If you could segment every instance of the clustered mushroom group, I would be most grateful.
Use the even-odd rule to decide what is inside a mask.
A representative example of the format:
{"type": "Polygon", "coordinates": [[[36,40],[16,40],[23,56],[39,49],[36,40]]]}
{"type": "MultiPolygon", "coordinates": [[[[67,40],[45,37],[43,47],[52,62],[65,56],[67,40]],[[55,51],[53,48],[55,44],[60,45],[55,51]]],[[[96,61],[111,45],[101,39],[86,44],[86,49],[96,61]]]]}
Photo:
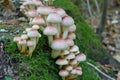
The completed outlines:
{"type": "Polygon", "coordinates": [[[56,8],[52,6],[47,6],[53,3],[53,0],[41,0],[43,1],[37,0],[24,0],[22,5],[20,6],[20,10],[27,16],[30,22],[28,23],[33,27],[29,28],[26,28],[26,29],[23,34],[19,37],[19,36],[14,37],[14,41],[16,41],[17,42],[18,48],[22,53],[25,53],[31,56],[32,56],[33,51],[34,51],[37,44],[41,35],[38,31],[39,28],[43,33],[44,35],[48,36],[48,41],[49,45],[52,49],[51,57],[57,59],[56,62],[57,65],[59,65],[59,70],[60,68],[59,74],[62,78],[62,80],[71,80],[76,79],[78,75],[82,75],[82,70],[80,66],[79,68],[79,63],[86,60],[86,56],[81,52],[80,51],[78,46],[74,44],[74,41],[73,41],[76,37],[75,33],[73,32],[76,30],[76,26],[75,26],[73,18],[66,14],[66,12],[61,8],[56,8]]]}

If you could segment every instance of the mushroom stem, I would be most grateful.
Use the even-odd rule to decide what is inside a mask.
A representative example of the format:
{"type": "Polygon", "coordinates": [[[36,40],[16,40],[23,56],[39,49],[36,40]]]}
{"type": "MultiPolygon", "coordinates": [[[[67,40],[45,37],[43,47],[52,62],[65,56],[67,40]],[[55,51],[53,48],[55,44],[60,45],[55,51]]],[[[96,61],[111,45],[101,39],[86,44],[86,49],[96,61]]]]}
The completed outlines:
{"type": "Polygon", "coordinates": [[[68,28],[63,27],[62,30],[63,31],[62,38],[65,39],[67,38],[68,34],[68,28]]]}
{"type": "Polygon", "coordinates": [[[34,46],[29,46],[29,53],[28,53],[31,58],[33,52],[35,48],[34,46]]]}
{"type": "Polygon", "coordinates": [[[77,75],[69,75],[68,78],[68,80],[73,80],[77,78],[77,75]]]}
{"type": "Polygon", "coordinates": [[[42,26],[40,26],[40,30],[43,31],[44,29],[44,27],[42,26]]]}
{"type": "Polygon", "coordinates": [[[65,77],[62,77],[62,80],[65,80],[65,77]]]}
{"type": "Polygon", "coordinates": [[[38,44],[39,38],[35,37],[34,37],[30,39],[35,43],[34,47],[35,49],[37,42],[38,44]]]}
{"type": "Polygon", "coordinates": [[[53,40],[53,36],[49,36],[48,34],[48,38],[49,46],[50,46],[53,40]]]}
{"type": "Polygon", "coordinates": [[[21,45],[17,43],[18,50],[22,51],[20,50],[22,49],[21,45]]]}
{"type": "Polygon", "coordinates": [[[60,54],[60,50],[52,50],[51,58],[52,57],[53,58],[57,58],[60,54]]]}
{"type": "Polygon", "coordinates": [[[58,24],[54,24],[53,26],[55,26],[58,32],[56,35],[56,38],[60,38],[61,30],[59,22],[58,24]]]}
{"type": "Polygon", "coordinates": [[[27,49],[27,47],[25,43],[24,45],[22,45],[21,53],[25,53],[27,49]]]}

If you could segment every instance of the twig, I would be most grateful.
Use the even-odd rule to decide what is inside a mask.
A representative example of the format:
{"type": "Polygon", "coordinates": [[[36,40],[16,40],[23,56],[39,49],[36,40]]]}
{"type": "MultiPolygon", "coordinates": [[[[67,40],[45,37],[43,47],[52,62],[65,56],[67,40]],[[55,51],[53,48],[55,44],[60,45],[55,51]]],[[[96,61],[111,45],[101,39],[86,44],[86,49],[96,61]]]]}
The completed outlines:
{"type": "Polygon", "coordinates": [[[89,0],[87,0],[87,5],[89,13],[92,19],[93,14],[92,16],[92,14],[90,4],[89,0]]]}
{"type": "Polygon", "coordinates": [[[93,0],[95,1],[95,4],[97,8],[97,12],[100,13],[100,9],[98,3],[98,1],[97,0],[93,0]]]}
{"type": "Polygon", "coordinates": [[[113,78],[103,72],[95,66],[89,62],[85,62],[92,67],[101,74],[107,78],[111,80],[117,80],[113,78]]]}

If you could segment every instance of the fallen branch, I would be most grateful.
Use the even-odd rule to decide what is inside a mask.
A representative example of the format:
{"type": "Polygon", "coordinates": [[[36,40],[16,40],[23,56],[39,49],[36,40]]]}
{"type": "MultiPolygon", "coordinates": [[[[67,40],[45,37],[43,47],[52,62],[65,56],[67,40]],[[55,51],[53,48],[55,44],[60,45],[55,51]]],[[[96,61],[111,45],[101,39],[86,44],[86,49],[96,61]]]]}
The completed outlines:
{"type": "Polygon", "coordinates": [[[108,75],[103,72],[95,66],[89,62],[86,62],[86,63],[97,71],[102,75],[110,80],[117,80],[108,75]]]}

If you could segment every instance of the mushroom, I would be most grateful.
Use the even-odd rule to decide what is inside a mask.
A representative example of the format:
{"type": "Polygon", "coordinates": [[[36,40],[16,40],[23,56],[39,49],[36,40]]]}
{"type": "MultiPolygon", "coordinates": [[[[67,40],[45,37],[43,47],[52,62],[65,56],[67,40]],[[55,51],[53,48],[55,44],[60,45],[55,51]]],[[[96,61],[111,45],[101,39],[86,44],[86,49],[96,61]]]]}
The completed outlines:
{"type": "Polygon", "coordinates": [[[33,52],[35,48],[34,45],[35,47],[36,43],[34,41],[30,40],[28,42],[27,40],[27,45],[29,49],[29,53],[28,53],[31,58],[33,52]]]}
{"type": "Polygon", "coordinates": [[[31,9],[27,11],[26,15],[31,18],[32,18],[38,15],[38,14],[35,9],[31,9]]]}
{"type": "Polygon", "coordinates": [[[60,38],[56,38],[56,39],[52,41],[51,48],[57,50],[65,50],[68,46],[66,42],[62,39],[60,38]]]}
{"type": "Polygon", "coordinates": [[[61,69],[63,65],[67,65],[68,63],[68,61],[64,58],[58,58],[56,62],[56,64],[60,66],[60,70],[61,69]]]}
{"type": "Polygon", "coordinates": [[[75,45],[70,48],[70,52],[74,52],[72,53],[79,51],[79,47],[76,45],[75,45]]]}
{"type": "Polygon", "coordinates": [[[30,23],[30,24],[35,25],[40,25],[40,30],[42,30],[43,32],[44,28],[43,26],[45,25],[45,22],[43,18],[39,16],[36,16],[30,23]]]}
{"type": "Polygon", "coordinates": [[[74,59],[75,57],[74,53],[69,53],[66,57],[66,59],[71,60],[69,59],[74,59]]]}
{"type": "Polygon", "coordinates": [[[61,30],[60,24],[62,20],[62,18],[59,14],[55,13],[50,13],[52,14],[49,14],[47,18],[47,22],[51,25],[55,26],[58,32],[57,34],[57,38],[61,37],[60,36],[61,30]]]}
{"type": "Polygon", "coordinates": [[[13,41],[18,43],[17,44],[18,49],[21,50],[22,48],[20,47],[22,46],[18,44],[19,40],[20,42],[21,37],[17,36],[15,36],[13,40],[13,41]]]}
{"type": "Polygon", "coordinates": [[[21,39],[27,40],[28,38],[27,34],[22,34],[21,37],[21,39]]]}
{"type": "Polygon", "coordinates": [[[33,29],[29,31],[28,31],[27,35],[29,35],[27,36],[31,38],[30,39],[34,41],[36,43],[35,45],[36,47],[37,42],[38,44],[39,38],[40,36],[41,38],[41,35],[37,30],[33,29]]]}
{"type": "Polygon", "coordinates": [[[76,59],[72,59],[71,61],[70,59],[70,65],[72,65],[72,67],[76,67],[78,64],[77,60],[76,59]]]}
{"type": "Polygon", "coordinates": [[[40,28],[39,25],[34,25],[33,24],[32,29],[38,30],[40,28]]]}
{"type": "Polygon", "coordinates": [[[66,78],[69,74],[69,72],[65,70],[60,70],[59,74],[62,78],[62,80],[65,80],[65,76],[66,78]]]}
{"type": "Polygon", "coordinates": [[[67,50],[63,50],[60,52],[60,56],[63,57],[65,57],[63,56],[69,54],[69,51],[67,50]]]}
{"type": "Polygon", "coordinates": [[[44,30],[43,32],[45,36],[46,34],[48,37],[49,44],[50,46],[53,40],[53,35],[56,35],[57,33],[57,29],[55,27],[51,26],[47,26],[44,30]]]}
{"type": "Polygon", "coordinates": [[[28,32],[32,30],[34,28],[26,28],[25,31],[28,32]]]}
{"type": "Polygon", "coordinates": [[[39,7],[37,6],[43,6],[42,2],[38,0],[33,0],[33,4],[34,2],[35,6],[39,7]]]}
{"type": "Polygon", "coordinates": [[[69,30],[69,27],[73,25],[74,24],[74,20],[69,16],[65,16],[62,21],[61,23],[62,25],[62,31],[63,33],[62,38],[65,39],[67,38],[69,30]]]}
{"type": "Polygon", "coordinates": [[[68,71],[70,71],[74,68],[72,66],[68,65],[67,65],[65,69],[68,71]]]}
{"type": "Polygon", "coordinates": [[[84,61],[86,60],[86,56],[82,53],[81,53],[76,56],[76,60],[79,62],[84,61]]]}
{"type": "Polygon", "coordinates": [[[74,41],[72,39],[69,38],[65,39],[65,40],[68,45],[69,46],[73,46],[74,45],[74,41]]]}
{"type": "Polygon", "coordinates": [[[53,9],[55,13],[59,14],[62,18],[63,17],[67,15],[65,11],[61,8],[56,8],[54,9],[53,9]]]}
{"type": "Polygon", "coordinates": [[[21,44],[21,53],[27,52],[26,51],[27,49],[26,40],[22,39],[20,39],[18,43],[20,46],[21,44]]]}
{"type": "Polygon", "coordinates": [[[39,8],[38,6],[37,12],[44,17],[45,21],[46,21],[47,16],[54,11],[53,10],[51,7],[47,6],[40,6],[39,8]]]}
{"type": "Polygon", "coordinates": [[[69,27],[69,32],[74,32],[76,29],[76,25],[74,23],[73,25],[69,27]]]}
{"type": "Polygon", "coordinates": [[[72,39],[76,39],[76,37],[75,33],[71,32],[68,33],[68,38],[72,39]]]}

